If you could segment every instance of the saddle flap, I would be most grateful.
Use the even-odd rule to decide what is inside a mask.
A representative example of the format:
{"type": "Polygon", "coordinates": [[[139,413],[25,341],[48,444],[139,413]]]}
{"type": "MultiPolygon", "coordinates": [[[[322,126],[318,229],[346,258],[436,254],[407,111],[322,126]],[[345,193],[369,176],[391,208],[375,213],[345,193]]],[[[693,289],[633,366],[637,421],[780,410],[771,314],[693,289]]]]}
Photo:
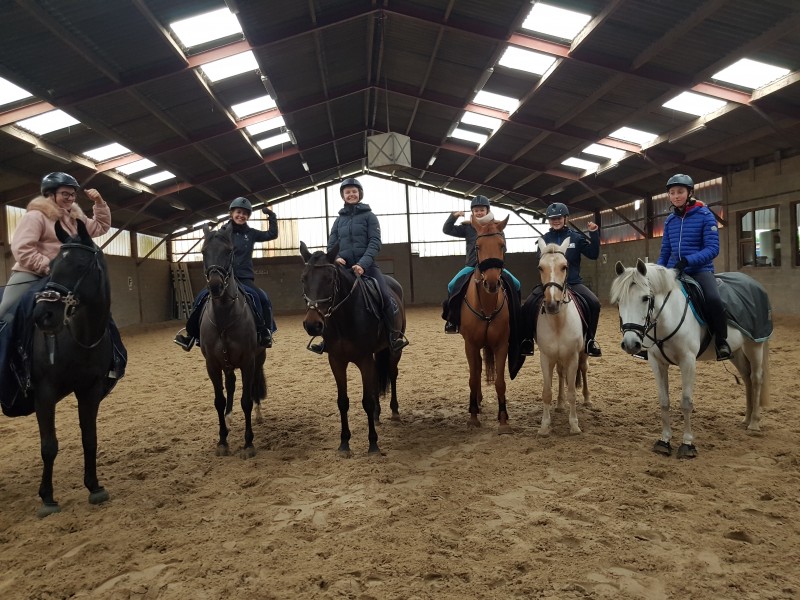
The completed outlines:
{"type": "Polygon", "coordinates": [[[361,287],[368,311],[375,317],[380,320],[383,313],[383,300],[379,285],[376,279],[370,276],[362,275],[360,279],[361,283],[361,287]]]}

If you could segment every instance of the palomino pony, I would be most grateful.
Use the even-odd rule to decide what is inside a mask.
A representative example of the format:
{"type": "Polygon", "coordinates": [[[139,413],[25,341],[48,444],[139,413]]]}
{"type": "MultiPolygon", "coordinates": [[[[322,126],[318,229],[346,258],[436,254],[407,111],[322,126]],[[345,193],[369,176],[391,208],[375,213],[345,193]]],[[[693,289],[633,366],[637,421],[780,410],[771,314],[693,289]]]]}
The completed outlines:
{"type": "MultiPolygon", "coordinates": [[[[348,422],[349,400],[347,392],[347,365],[354,363],[362,374],[362,406],[368,416],[369,454],[380,454],[375,424],[380,422],[380,397],[391,386],[391,420],[399,420],[396,384],[401,353],[391,353],[388,344],[388,336],[380,316],[381,308],[369,310],[374,303],[365,280],[350,269],[336,263],[338,245],[327,253],[320,251],[311,253],[302,241],[299,248],[305,264],[301,279],[307,309],[303,322],[304,329],[310,336],[322,336],[328,356],[328,361],[337,386],[337,400],[341,421],[339,454],[345,457],[351,456],[349,442],[351,435],[348,422]]],[[[402,286],[390,276],[385,276],[401,319],[401,331],[405,331],[405,317],[402,286]]]]}
{"type": "Polygon", "coordinates": [[[540,350],[540,357],[543,380],[543,411],[539,435],[549,435],[551,431],[552,376],[554,366],[558,370],[559,386],[557,408],[561,408],[564,400],[564,387],[569,405],[570,434],[581,434],[576,409],[576,382],[580,376],[583,382],[584,406],[591,406],[587,378],[587,364],[582,323],[573,292],[567,287],[568,263],[565,254],[571,240],[567,239],[560,245],[546,244],[541,237],[538,241],[540,257],[538,268],[543,289],[542,312],[538,317],[535,337],[540,350]]]}
{"type": "Polygon", "coordinates": [[[214,403],[219,419],[219,439],[216,451],[217,456],[229,455],[227,438],[230,424],[229,420],[235,388],[235,369],[240,369],[242,380],[241,406],[245,416],[245,428],[244,445],[239,454],[244,459],[255,456],[251,418],[252,408],[256,404],[256,421],[261,422],[260,402],[266,397],[267,387],[263,369],[266,358],[266,349],[258,346],[255,317],[242,288],[238,284],[233,271],[234,250],[230,228],[213,231],[206,225],[204,229],[205,238],[202,250],[204,270],[210,297],[204,307],[200,322],[200,347],[205,358],[207,371],[214,388],[214,403]],[[223,372],[225,376],[226,396],[223,392],[223,372]]]}
{"type": "Polygon", "coordinates": [[[469,409],[470,417],[468,426],[481,427],[478,418],[482,401],[481,373],[483,364],[487,383],[494,381],[498,402],[499,434],[511,433],[506,404],[506,392],[505,371],[509,348],[510,326],[509,302],[501,282],[501,273],[504,266],[505,240],[503,232],[509,217],[502,221],[491,220],[484,222],[473,217],[471,222],[477,233],[476,246],[478,264],[466,291],[461,309],[461,319],[460,332],[465,342],[465,351],[470,371],[469,381],[470,393],[469,409]],[[483,349],[483,361],[480,355],[483,349]]]}
{"type": "Polygon", "coordinates": [[[49,281],[42,292],[37,292],[33,320],[38,331],[34,333],[32,363],[32,388],[41,442],[41,453],[44,465],[39,494],[43,503],[37,514],[40,518],[61,510],[53,495],[53,465],[58,452],[58,443],[55,426],[55,410],[57,402],[73,391],[77,399],[84,459],[84,483],[89,491],[89,503],[98,505],[109,498],[108,492],[99,484],[96,472],[97,441],[96,420],[100,402],[107,392],[106,380],[113,357],[113,344],[108,330],[111,298],[108,274],[104,256],[92,240],[83,222],[77,220],[78,237],[70,238],[57,221],[55,225],[56,234],[63,245],[51,264],[49,281]]]}
{"type": "MultiPolygon", "coordinates": [[[[691,424],[691,415],[693,408],[693,392],[696,370],[696,360],[714,360],[716,356],[710,333],[689,311],[689,303],[673,270],[638,260],[636,267],[625,268],[621,262],[616,263],[617,276],[611,286],[611,302],[618,304],[622,336],[621,349],[632,355],[646,349],[651,368],[656,378],[662,418],[662,433],[652,450],[668,456],[672,450],[670,442],[672,436],[668,379],[668,367],[676,364],[681,371],[682,393],[681,407],[684,420],[683,440],[677,454],[678,458],[692,458],[697,456],[691,424]]],[[[741,375],[746,385],[746,410],[743,424],[751,431],[759,431],[761,408],[768,405],[769,398],[768,375],[768,340],[755,341],[741,332],[738,328],[729,325],[727,339],[733,353],[731,360],[741,375]]],[[[768,305],[766,314],[757,316],[761,323],[770,321],[768,305]]]]}

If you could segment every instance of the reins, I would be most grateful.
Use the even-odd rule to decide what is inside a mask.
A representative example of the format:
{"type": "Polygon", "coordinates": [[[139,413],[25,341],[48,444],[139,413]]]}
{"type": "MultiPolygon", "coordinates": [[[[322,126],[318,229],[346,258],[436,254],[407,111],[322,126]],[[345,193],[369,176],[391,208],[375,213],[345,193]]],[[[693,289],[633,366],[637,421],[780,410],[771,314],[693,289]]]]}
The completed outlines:
{"type": "Polygon", "coordinates": [[[339,291],[339,271],[337,265],[333,264],[322,264],[318,265],[309,265],[313,268],[333,268],[334,272],[333,287],[331,295],[327,298],[317,299],[310,298],[304,290],[303,295],[308,310],[314,310],[325,320],[332,316],[351,296],[361,281],[361,277],[357,275],[353,285],[345,296],[339,302],[335,302],[339,291]],[[320,304],[329,304],[329,308],[324,314],[320,308],[320,304]]]}

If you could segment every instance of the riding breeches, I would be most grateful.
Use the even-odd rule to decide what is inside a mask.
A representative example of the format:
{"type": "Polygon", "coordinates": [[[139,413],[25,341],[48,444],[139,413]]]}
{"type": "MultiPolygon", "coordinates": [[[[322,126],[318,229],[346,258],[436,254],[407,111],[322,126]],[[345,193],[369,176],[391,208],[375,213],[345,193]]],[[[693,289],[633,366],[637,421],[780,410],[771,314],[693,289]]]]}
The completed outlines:
{"type": "Polygon", "coordinates": [[[35,281],[41,280],[41,276],[31,273],[19,271],[12,271],[11,275],[8,280],[3,293],[3,297],[0,303],[0,319],[5,319],[10,317],[15,307],[19,300],[35,281]]]}
{"type": "Polygon", "coordinates": [[[709,329],[718,342],[727,338],[727,326],[726,307],[719,294],[717,280],[712,272],[706,271],[690,275],[702,287],[704,298],[704,312],[708,322],[709,329]]]}

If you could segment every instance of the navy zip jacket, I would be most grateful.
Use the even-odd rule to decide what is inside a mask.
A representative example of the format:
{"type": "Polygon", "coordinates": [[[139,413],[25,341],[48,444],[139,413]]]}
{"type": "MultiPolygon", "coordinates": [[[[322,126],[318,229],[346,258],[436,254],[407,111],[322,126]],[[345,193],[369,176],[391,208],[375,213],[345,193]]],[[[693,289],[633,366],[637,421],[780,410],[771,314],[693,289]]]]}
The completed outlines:
{"type": "Polygon", "coordinates": [[[369,205],[360,202],[356,204],[347,204],[341,209],[331,229],[327,250],[331,251],[338,243],[339,248],[338,256],[344,259],[348,268],[358,264],[365,270],[372,266],[382,246],[380,224],[369,205]]]}
{"type": "Polygon", "coordinates": [[[567,283],[570,285],[583,284],[580,272],[581,255],[585,255],[588,258],[594,260],[598,258],[600,250],[600,240],[599,229],[594,231],[589,231],[590,241],[585,238],[582,234],[566,227],[559,230],[551,229],[543,235],[543,239],[546,244],[555,244],[560,245],[569,236],[570,242],[566,254],[569,269],[567,283]]]}
{"type": "Polygon", "coordinates": [[[707,271],[714,272],[713,261],[719,253],[719,237],[716,219],[711,211],[701,202],[697,201],[694,205],[688,206],[685,214],[681,217],[674,213],[668,216],[665,222],[660,255],[656,264],[672,269],[681,258],[685,258],[689,264],[684,271],[690,275],[695,273],[707,271]]]}
{"type": "Polygon", "coordinates": [[[457,217],[452,214],[447,219],[443,227],[443,233],[455,237],[465,238],[466,242],[466,260],[465,265],[471,267],[477,266],[477,256],[476,245],[477,233],[474,227],[469,223],[463,223],[459,225],[455,225],[457,217]]]}
{"type": "Polygon", "coordinates": [[[270,241],[278,237],[278,230],[277,217],[274,212],[268,212],[269,227],[267,232],[252,228],[246,224],[238,225],[231,220],[222,227],[231,228],[234,250],[233,269],[236,279],[255,280],[252,254],[255,243],[270,241]]]}

